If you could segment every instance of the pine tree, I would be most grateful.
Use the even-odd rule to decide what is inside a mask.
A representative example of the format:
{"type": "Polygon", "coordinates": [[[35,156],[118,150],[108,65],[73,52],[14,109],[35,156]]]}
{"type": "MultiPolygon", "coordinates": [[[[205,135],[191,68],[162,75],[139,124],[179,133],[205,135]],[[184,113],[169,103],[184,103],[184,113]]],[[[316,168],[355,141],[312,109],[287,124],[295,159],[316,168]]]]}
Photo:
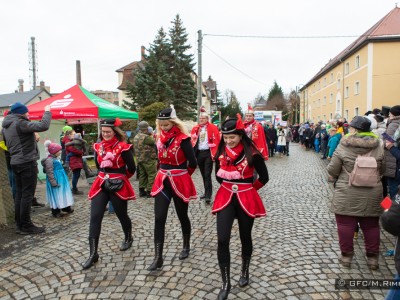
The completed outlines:
{"type": "Polygon", "coordinates": [[[156,102],[165,102],[167,106],[174,98],[174,93],[169,84],[170,78],[168,71],[168,62],[170,57],[171,49],[163,28],[160,28],[154,42],[150,45],[149,54],[145,57],[144,68],[135,72],[135,85],[128,85],[127,95],[132,99],[136,109],[140,109],[156,102]]]}
{"type": "Polygon", "coordinates": [[[170,86],[174,93],[173,103],[179,117],[183,119],[193,119],[196,115],[195,111],[197,107],[197,103],[196,99],[197,95],[197,91],[195,85],[192,75],[194,72],[193,54],[187,54],[187,51],[192,47],[187,43],[188,35],[178,14],[172,23],[174,25],[169,31],[170,44],[171,48],[171,54],[169,62],[170,78],[170,86]]]}

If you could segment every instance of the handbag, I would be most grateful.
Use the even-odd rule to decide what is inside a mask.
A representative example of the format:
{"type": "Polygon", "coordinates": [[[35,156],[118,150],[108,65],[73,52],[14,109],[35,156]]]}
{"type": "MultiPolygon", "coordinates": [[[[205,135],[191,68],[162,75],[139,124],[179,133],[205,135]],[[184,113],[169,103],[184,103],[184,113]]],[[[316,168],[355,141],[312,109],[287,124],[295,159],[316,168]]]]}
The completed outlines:
{"type": "Polygon", "coordinates": [[[121,179],[112,179],[108,177],[108,174],[107,174],[103,183],[103,189],[109,192],[116,192],[120,190],[122,188],[123,184],[123,180],[121,179]]]}

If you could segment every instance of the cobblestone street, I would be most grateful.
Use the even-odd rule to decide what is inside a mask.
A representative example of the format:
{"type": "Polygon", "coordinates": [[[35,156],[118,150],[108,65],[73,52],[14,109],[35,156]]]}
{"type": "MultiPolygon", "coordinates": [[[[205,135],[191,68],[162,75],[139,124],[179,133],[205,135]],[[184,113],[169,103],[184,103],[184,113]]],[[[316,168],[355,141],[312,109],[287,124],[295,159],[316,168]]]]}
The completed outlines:
{"type": "MultiPolygon", "coordinates": [[[[118,248],[123,239],[123,232],[116,216],[105,213],[99,247],[100,261],[91,269],[83,271],[80,264],[89,256],[88,235],[90,202],[83,196],[77,196],[73,215],[60,219],[52,218],[49,207],[35,209],[32,220],[39,225],[45,225],[46,233],[41,235],[22,236],[17,234],[11,242],[1,240],[0,265],[0,299],[216,299],[221,285],[221,280],[217,259],[216,219],[210,212],[210,206],[199,200],[191,202],[189,212],[192,225],[192,250],[188,259],[181,262],[178,258],[182,245],[182,238],[178,218],[171,203],[167,221],[164,251],[164,265],[161,271],[149,272],[145,269],[153,262],[154,253],[153,236],[153,199],[140,198],[129,203],[129,214],[132,220],[134,241],[131,249],[121,253],[118,248]]],[[[389,249],[393,249],[394,237],[382,231],[380,266],[379,271],[370,271],[367,267],[361,232],[357,241],[352,268],[346,269],[338,264],[339,247],[334,217],[329,211],[329,205],[333,190],[332,184],[327,181],[326,162],[311,150],[307,152],[296,144],[291,144],[290,157],[272,157],[267,163],[271,181],[260,192],[267,209],[267,217],[255,220],[253,231],[253,255],[250,267],[250,285],[242,289],[238,285],[241,263],[241,250],[237,222],[233,228],[231,244],[231,271],[232,289],[228,299],[383,299],[388,290],[335,290],[335,279],[392,279],[395,271],[393,257],[381,256],[389,249]]],[[[200,173],[197,169],[193,176],[199,195],[203,192],[200,173]]],[[[45,184],[38,183],[38,192],[43,203],[45,197],[45,184]]],[[[79,187],[87,193],[89,187],[85,180],[80,180],[79,187]]],[[[132,181],[136,191],[139,182],[132,181]]],[[[14,232],[13,227],[1,231],[14,232]]],[[[214,193],[218,184],[214,180],[214,193]]]]}

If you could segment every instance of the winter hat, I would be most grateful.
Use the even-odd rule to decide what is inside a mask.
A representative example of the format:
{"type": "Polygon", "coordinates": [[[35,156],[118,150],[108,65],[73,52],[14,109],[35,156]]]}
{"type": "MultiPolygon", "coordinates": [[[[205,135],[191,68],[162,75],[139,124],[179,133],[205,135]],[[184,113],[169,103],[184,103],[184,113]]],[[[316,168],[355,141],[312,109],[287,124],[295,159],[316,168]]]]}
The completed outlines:
{"type": "Polygon", "coordinates": [[[138,123],[139,130],[140,129],[147,129],[149,126],[148,122],[144,121],[142,121],[138,123]]]}
{"type": "Polygon", "coordinates": [[[376,121],[375,115],[371,114],[370,113],[367,117],[371,122],[371,124],[370,129],[373,130],[377,128],[377,119],[376,121]]]}
{"type": "Polygon", "coordinates": [[[64,134],[65,133],[67,132],[65,131],[69,131],[74,129],[70,126],[66,125],[67,126],[64,126],[62,130],[64,134]]]}
{"type": "Polygon", "coordinates": [[[350,126],[362,132],[367,132],[371,131],[371,122],[369,118],[362,116],[357,116],[353,118],[349,125],[350,126]]]}
{"type": "Polygon", "coordinates": [[[63,148],[58,144],[54,143],[51,143],[48,147],[48,149],[49,153],[54,155],[63,148]]]}
{"type": "Polygon", "coordinates": [[[13,114],[24,114],[28,112],[28,108],[24,105],[19,102],[17,102],[11,106],[11,109],[10,109],[13,114]]]}
{"type": "Polygon", "coordinates": [[[396,105],[396,106],[391,107],[389,112],[393,115],[396,116],[400,116],[400,105],[396,105]]]}

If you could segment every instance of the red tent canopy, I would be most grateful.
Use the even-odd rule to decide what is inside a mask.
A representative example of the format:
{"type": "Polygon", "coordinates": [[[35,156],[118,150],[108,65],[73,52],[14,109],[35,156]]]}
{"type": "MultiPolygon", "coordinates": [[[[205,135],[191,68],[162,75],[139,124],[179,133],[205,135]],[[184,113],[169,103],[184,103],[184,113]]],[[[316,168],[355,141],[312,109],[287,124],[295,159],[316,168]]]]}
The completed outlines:
{"type": "Polygon", "coordinates": [[[79,85],[75,85],[69,89],[57,95],[34,104],[28,106],[29,112],[29,118],[32,120],[38,120],[42,118],[45,106],[51,105],[52,119],[87,119],[110,118],[118,117],[122,119],[138,119],[138,113],[122,108],[96,96],[79,85]]]}

